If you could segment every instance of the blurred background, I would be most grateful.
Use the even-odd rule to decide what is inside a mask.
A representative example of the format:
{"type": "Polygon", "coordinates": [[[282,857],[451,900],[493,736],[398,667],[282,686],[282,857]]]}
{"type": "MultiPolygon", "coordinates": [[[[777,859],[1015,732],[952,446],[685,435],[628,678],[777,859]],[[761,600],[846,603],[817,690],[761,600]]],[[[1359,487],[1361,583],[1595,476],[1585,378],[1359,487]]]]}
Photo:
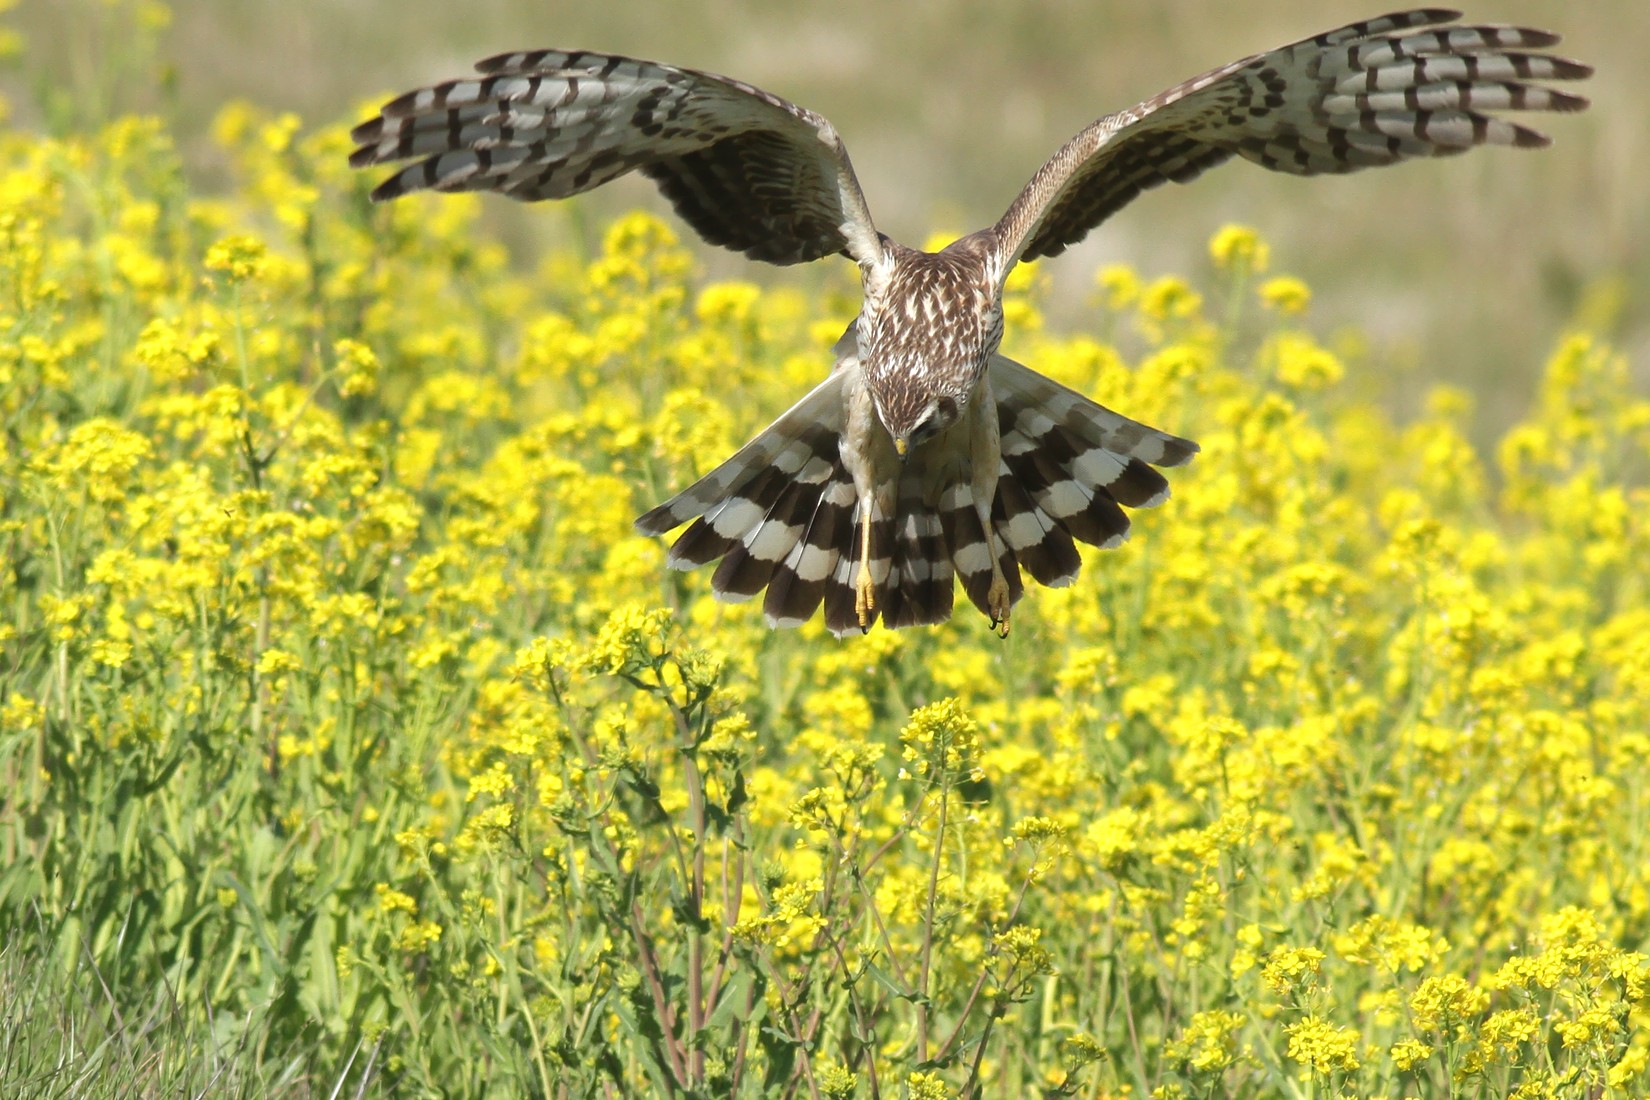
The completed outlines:
{"type": "MultiPolygon", "coordinates": [[[[176,0],[152,41],[166,78],[127,69],[134,0],[25,0],[5,18],[26,43],[1,79],[16,125],[49,127],[92,110],[162,109],[175,118],[187,161],[201,189],[226,185],[206,132],[215,112],[233,98],[299,113],[309,125],[359,120],[381,96],[467,72],[474,59],[506,50],[555,44],[627,53],[734,75],[824,113],[844,134],[879,227],[899,240],[920,245],[933,231],[965,232],[995,220],[1042,160],[1090,120],[1231,59],[1399,6],[1392,0],[952,0],[838,0],[570,3],[553,0],[176,0]]],[[[1426,382],[1452,381],[1478,394],[1481,440],[1527,406],[1542,360],[1566,326],[1584,324],[1617,344],[1650,382],[1650,72],[1641,55],[1650,33],[1647,0],[1478,0],[1467,13],[1475,21],[1523,23],[1563,32],[1560,53],[1595,64],[1598,74],[1582,88],[1594,107],[1580,116],[1530,116],[1556,143],[1546,151],[1491,150],[1339,178],[1291,179],[1240,162],[1142,197],[1068,254],[1048,263],[1058,324],[1082,326],[1097,266],[1123,260],[1147,275],[1205,273],[1207,238],[1228,221],[1254,225],[1272,245],[1272,270],[1303,276],[1315,290],[1312,323],[1320,332],[1355,326],[1371,336],[1383,371],[1378,391],[1403,412],[1426,382]]],[[[552,204],[524,210],[499,199],[487,212],[523,261],[629,207],[669,208],[638,178],[583,199],[580,218],[552,204]]],[[[703,248],[707,273],[766,281],[819,279],[703,248]]]]}

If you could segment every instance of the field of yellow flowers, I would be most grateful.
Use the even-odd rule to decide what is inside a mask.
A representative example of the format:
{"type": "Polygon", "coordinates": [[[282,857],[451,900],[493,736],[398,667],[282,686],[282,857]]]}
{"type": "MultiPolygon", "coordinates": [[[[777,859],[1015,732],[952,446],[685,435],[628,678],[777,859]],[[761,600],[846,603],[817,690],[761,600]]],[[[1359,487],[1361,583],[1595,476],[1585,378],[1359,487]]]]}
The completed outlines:
{"type": "Polygon", "coordinates": [[[0,135],[0,762],[0,1092],[7,1096],[136,1095],[499,1097],[1604,1097],[1650,1091],[1650,408],[1620,357],[1582,332],[1556,336],[1539,393],[1491,453],[1469,444],[1470,398],[1444,386],[1402,427],[1357,394],[1376,357],[1313,331],[1307,286],[1270,272],[1265,242],[1237,227],[1217,235],[1202,285],[1104,269],[1085,331],[1048,331],[1035,268],[1012,286],[1007,352],[1127,414],[1199,440],[1204,451],[1123,549],[1090,557],[1076,586],[1031,593],[1002,642],[970,611],[946,627],[834,640],[818,626],[773,634],[753,607],[716,604],[705,574],[667,573],[661,543],[632,534],[631,519],[718,461],[816,380],[855,302],[851,269],[799,292],[703,281],[670,226],[646,213],[610,225],[596,255],[557,254],[524,272],[476,224],[477,201],[440,197],[371,208],[341,127],[305,132],[296,119],[230,106],[214,128],[237,179],[227,198],[192,191],[163,122],[123,116],[95,133],[0,135]]]}

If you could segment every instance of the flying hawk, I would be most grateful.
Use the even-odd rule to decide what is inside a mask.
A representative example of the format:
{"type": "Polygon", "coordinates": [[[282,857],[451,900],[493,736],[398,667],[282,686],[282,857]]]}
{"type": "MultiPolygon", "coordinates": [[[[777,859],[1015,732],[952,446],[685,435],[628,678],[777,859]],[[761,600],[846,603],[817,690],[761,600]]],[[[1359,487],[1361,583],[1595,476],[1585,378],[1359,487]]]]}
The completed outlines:
{"type": "Polygon", "coordinates": [[[412,159],[372,194],[383,201],[417,190],[496,191],[525,202],[570,196],[640,169],[705,240],[778,265],[844,254],[860,266],[865,304],[838,343],[830,376],[726,462],[637,521],[639,531],[660,535],[691,521],[668,555],[674,569],[719,562],[711,584],[727,600],[762,598],[771,625],[799,625],[821,607],[833,633],[943,622],[951,613],[955,580],[1002,634],[1022,593],[1021,567],[1044,586],[1072,583],[1080,568],[1075,542],[1115,547],[1129,530],[1127,508],[1152,507],[1168,496],[1158,469],[1188,462],[1197,445],[1126,418],[1000,354],[1003,282],[1017,262],[1058,254],[1148,187],[1189,180],[1233,155],[1291,175],[1342,173],[1486,145],[1545,147],[1546,136],[1491,112],[1582,110],[1585,98],[1531,82],[1581,80],[1591,68],[1537,51],[1558,43],[1558,35],[1528,28],[1458,24],[1455,10],[1416,9],[1358,22],[1214,69],[1085,127],[1040,168],[1000,220],[933,253],[908,248],[877,232],[839,134],[823,116],[729,77],[610,54],[550,49],[503,54],[478,63],[479,75],[403,94],[355,130],[354,167],[412,159]]]}

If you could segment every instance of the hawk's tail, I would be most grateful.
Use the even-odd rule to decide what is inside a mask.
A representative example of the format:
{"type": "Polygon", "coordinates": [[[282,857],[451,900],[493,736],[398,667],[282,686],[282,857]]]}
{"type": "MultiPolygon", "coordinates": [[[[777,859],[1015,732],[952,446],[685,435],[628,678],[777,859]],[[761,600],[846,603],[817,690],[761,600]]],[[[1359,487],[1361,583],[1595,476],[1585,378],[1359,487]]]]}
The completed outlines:
{"type": "MultiPolygon", "coordinates": [[[[1131,523],[1124,508],[1154,507],[1168,497],[1168,482],[1156,468],[1183,465],[1199,450],[1196,444],[1128,419],[1006,357],[996,355],[988,368],[998,407],[1001,465],[990,514],[1012,607],[1023,595],[1022,567],[1037,583],[1054,588],[1073,583],[1082,565],[1076,542],[1112,549],[1126,538],[1131,523]]],[[[967,472],[940,485],[927,484],[921,493],[935,505],[925,509],[909,478],[902,484],[899,531],[889,573],[926,582],[908,598],[891,600],[884,617],[891,627],[942,621],[951,614],[953,573],[972,604],[988,617],[992,573],[989,544],[975,509],[967,472]],[[938,539],[924,538],[937,528],[938,539]]]]}
{"type": "MultiPolygon", "coordinates": [[[[1038,582],[1054,588],[1073,582],[1080,568],[1076,541],[1107,549],[1119,546],[1129,533],[1130,519],[1124,508],[1154,507],[1169,497],[1169,484],[1157,468],[1186,464],[1200,450],[1195,443],[1129,419],[1006,357],[995,355],[988,370],[998,404],[1002,464],[992,520],[1003,543],[1038,582]]],[[[982,560],[983,578],[963,578],[977,607],[989,582],[989,562],[982,560]]]]}
{"type": "MultiPolygon", "coordinates": [[[[860,502],[838,451],[842,423],[840,377],[834,374],[740,451],[698,482],[636,521],[643,533],[662,534],[693,520],[670,550],[669,566],[684,570],[719,560],[711,584],[720,598],[741,602],[762,593],[765,616],[776,627],[801,625],[823,605],[826,626],[839,636],[861,629],[853,589],[860,556],[860,502]]],[[[1081,568],[1076,541],[1112,548],[1126,537],[1130,522],[1122,507],[1151,507],[1168,497],[1168,483],[1153,466],[1180,466],[1196,453],[1197,445],[1122,417],[1018,363],[996,355],[989,368],[998,406],[1002,458],[991,516],[1012,605],[1023,595],[1021,568],[1047,587],[1070,584],[1081,568]]],[[[920,460],[920,450],[904,468],[891,516],[873,504],[869,558],[878,614],[892,628],[943,622],[951,616],[957,579],[974,606],[987,615],[991,565],[987,538],[974,508],[967,472],[941,477],[920,460]]]]}
{"type": "Polygon", "coordinates": [[[828,613],[841,614],[837,576],[848,575],[847,613],[853,615],[852,579],[839,559],[856,551],[855,489],[839,458],[839,442],[843,424],[842,375],[837,371],[740,450],[693,485],[640,517],[635,524],[641,533],[662,535],[692,520],[672,546],[666,564],[681,571],[720,560],[711,581],[714,592],[729,602],[746,601],[766,590],[764,612],[773,626],[796,626],[810,618],[829,591],[828,613]]]}

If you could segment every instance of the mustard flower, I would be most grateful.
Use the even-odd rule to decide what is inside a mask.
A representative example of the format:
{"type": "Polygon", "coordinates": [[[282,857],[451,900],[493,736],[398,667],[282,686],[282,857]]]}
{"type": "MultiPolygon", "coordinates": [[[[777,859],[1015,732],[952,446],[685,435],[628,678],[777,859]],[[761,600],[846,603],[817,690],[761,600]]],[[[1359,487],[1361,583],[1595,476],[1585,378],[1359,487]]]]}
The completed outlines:
{"type": "Polygon", "coordinates": [[[111,419],[94,417],[74,427],[64,441],[35,458],[32,465],[60,490],[70,494],[82,494],[99,503],[113,503],[123,498],[129,490],[132,477],[140,465],[153,454],[153,446],[149,439],[111,419]]]}
{"type": "Polygon", "coordinates": [[[1140,851],[1148,823],[1147,817],[1137,809],[1130,807],[1120,807],[1104,814],[1085,829],[1082,838],[1086,850],[1092,851],[1101,868],[1112,874],[1120,873],[1140,851]]]}
{"type": "Polygon", "coordinates": [[[35,727],[44,717],[44,709],[34,700],[14,690],[7,695],[3,706],[0,706],[0,728],[12,731],[23,731],[35,727]]]}
{"type": "Polygon", "coordinates": [[[905,1082],[907,1100],[951,1100],[956,1095],[944,1082],[943,1078],[937,1073],[914,1071],[907,1075],[905,1082]]]}
{"type": "Polygon", "coordinates": [[[1274,338],[1271,350],[1275,376],[1280,383],[1304,391],[1322,390],[1339,382],[1345,374],[1345,367],[1335,355],[1304,336],[1292,333],[1283,333],[1274,338]]]}
{"type": "Polygon", "coordinates": [[[634,605],[626,605],[610,614],[598,633],[596,640],[580,655],[580,665],[592,671],[611,674],[631,672],[652,664],[660,652],[671,616],[669,609],[647,609],[634,605]]]}
{"type": "Polygon", "coordinates": [[[384,913],[401,912],[416,914],[418,906],[412,897],[381,882],[375,886],[379,910],[384,913]]]}
{"type": "Polygon", "coordinates": [[[1631,1084],[1643,1078],[1646,1070],[1650,1065],[1650,1047],[1642,1043],[1636,1043],[1625,1051],[1617,1062],[1609,1067],[1605,1078],[1610,1089],[1625,1089],[1631,1084]]]}
{"type": "Polygon", "coordinates": [[[978,726],[957,699],[953,698],[916,709],[901,734],[902,756],[916,776],[953,776],[974,778],[980,747],[978,726]]]}
{"type": "Polygon", "coordinates": [[[1175,276],[1162,276],[1147,285],[1141,293],[1140,309],[1144,315],[1156,321],[1183,320],[1196,316],[1201,309],[1202,297],[1183,280],[1175,276]]]}
{"type": "Polygon", "coordinates": [[[1021,819],[1015,823],[1010,832],[1012,839],[1033,844],[1042,844],[1063,839],[1069,835],[1070,827],[1065,823],[1050,817],[1034,816],[1021,819]]]}
{"type": "Polygon", "coordinates": [[[268,261],[268,247],[261,239],[248,234],[237,234],[220,239],[207,249],[203,263],[207,270],[226,274],[232,283],[243,283],[257,278],[266,268],[268,261]]]}
{"type": "Polygon", "coordinates": [[[1403,970],[1418,971],[1438,963],[1449,950],[1449,943],[1426,927],[1377,914],[1358,922],[1334,939],[1336,952],[1349,961],[1366,965],[1379,965],[1389,972],[1397,973],[1403,970]]]}
{"type": "Polygon", "coordinates": [[[993,937],[993,942],[1020,977],[1054,973],[1053,958],[1049,951],[1041,945],[1042,929],[1021,925],[1006,930],[993,937]]]}
{"type": "Polygon", "coordinates": [[[816,1070],[820,1093],[829,1100],[849,1100],[857,1094],[859,1081],[857,1075],[844,1066],[836,1063],[829,1063],[816,1070]]]}
{"type": "Polygon", "coordinates": [[[1336,1026],[1315,1015],[1310,1015],[1285,1027],[1288,1036],[1287,1056],[1318,1074],[1326,1074],[1356,1070],[1360,1064],[1357,1054],[1358,1034],[1353,1028],[1336,1026]]]}
{"type": "Polygon", "coordinates": [[[1237,1036],[1247,1020],[1240,1012],[1210,1010],[1194,1013],[1177,1038],[1165,1044],[1164,1054],[1196,1074],[1217,1075],[1237,1062],[1241,1054],[1237,1036]]]}
{"type": "Polygon", "coordinates": [[[376,388],[381,367],[378,357],[368,345],[356,340],[345,338],[334,343],[333,352],[342,376],[339,386],[340,392],[347,397],[358,397],[372,393],[376,388]]]}
{"type": "Polygon", "coordinates": [[[1458,1024],[1469,1020],[1483,1013],[1489,1005],[1489,995],[1458,975],[1431,975],[1423,979],[1410,998],[1409,1004],[1412,1022],[1419,1031],[1449,1033],[1458,1024]]]}
{"type": "Polygon", "coordinates": [[[1300,279],[1290,276],[1276,276],[1261,283],[1257,292],[1262,302],[1266,307],[1286,316],[1297,316],[1305,312],[1311,301],[1311,289],[1300,279]]]}
{"type": "Polygon", "coordinates": [[[441,940],[443,929],[438,923],[427,919],[413,921],[403,928],[396,938],[396,946],[403,952],[409,954],[418,954],[426,952],[441,940]]]}
{"type": "Polygon", "coordinates": [[[1296,996],[1316,984],[1325,953],[1315,947],[1279,947],[1269,955],[1262,971],[1263,982],[1276,994],[1296,996]]]}
{"type": "Polygon", "coordinates": [[[1432,1057],[1434,1049],[1426,1043],[1416,1040],[1404,1040],[1390,1047],[1389,1054],[1399,1071],[1410,1072],[1418,1065],[1432,1057]]]}
{"type": "Polygon", "coordinates": [[[1104,305],[1115,312],[1126,309],[1136,301],[1141,291],[1140,279],[1132,268],[1123,264],[1110,264],[1099,269],[1095,276],[1095,283],[1101,293],[1104,305]]]}
{"type": "Polygon", "coordinates": [[[1501,1061],[1509,1060],[1521,1048],[1535,1041],[1541,1034],[1541,1021],[1536,1011],[1529,1007],[1497,1011],[1487,1017],[1478,1028],[1479,1044],[1468,1064],[1470,1068],[1478,1068],[1501,1061]]]}
{"type": "Polygon", "coordinates": [[[1238,270],[1256,274],[1263,273],[1269,265],[1270,247],[1253,227],[1230,224],[1219,229],[1209,241],[1209,254],[1216,268],[1222,270],[1238,270]]]}

